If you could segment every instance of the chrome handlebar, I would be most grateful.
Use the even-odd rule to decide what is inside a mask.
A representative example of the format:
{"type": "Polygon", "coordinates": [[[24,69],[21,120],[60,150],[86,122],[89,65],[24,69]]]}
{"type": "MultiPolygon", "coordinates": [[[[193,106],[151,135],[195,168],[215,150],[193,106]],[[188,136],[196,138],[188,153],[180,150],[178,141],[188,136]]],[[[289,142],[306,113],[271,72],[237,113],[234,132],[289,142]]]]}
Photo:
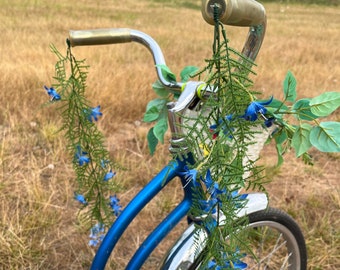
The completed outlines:
{"type": "Polygon", "coordinates": [[[145,46],[151,53],[153,57],[156,67],[156,71],[159,79],[162,84],[167,88],[179,92],[182,86],[182,83],[168,82],[164,77],[159,66],[157,65],[166,65],[166,63],[161,49],[156,41],[148,35],[142,32],[136,30],[121,28],[111,28],[107,29],[79,30],[71,30],[69,33],[69,41],[72,47],[79,46],[97,45],[114,44],[122,43],[135,42],[139,43],[145,46]]]}
{"type": "MultiPolygon", "coordinates": [[[[259,3],[254,0],[202,0],[202,13],[203,17],[208,23],[213,24],[213,8],[214,4],[218,5],[220,11],[219,15],[222,23],[230,25],[243,26],[249,26],[249,30],[247,39],[242,50],[242,54],[246,57],[254,61],[260,49],[265,34],[266,24],[266,16],[264,7],[259,3]]],[[[182,83],[176,83],[167,81],[162,74],[161,69],[156,65],[166,65],[163,54],[159,46],[155,40],[146,34],[137,30],[118,28],[113,28],[109,29],[79,30],[69,32],[69,40],[72,47],[79,46],[97,45],[136,42],[141,44],[148,48],[152,55],[156,66],[156,71],[159,79],[162,84],[171,91],[181,91],[182,83]]]]}

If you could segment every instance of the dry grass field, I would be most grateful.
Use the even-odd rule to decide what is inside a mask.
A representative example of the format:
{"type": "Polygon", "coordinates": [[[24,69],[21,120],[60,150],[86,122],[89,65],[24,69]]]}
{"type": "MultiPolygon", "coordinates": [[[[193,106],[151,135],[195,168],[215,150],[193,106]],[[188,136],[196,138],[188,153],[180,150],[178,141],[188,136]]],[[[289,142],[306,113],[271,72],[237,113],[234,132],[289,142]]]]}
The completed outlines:
{"type": "MultiPolygon", "coordinates": [[[[57,0],[0,0],[0,169],[0,269],[88,269],[95,251],[88,246],[88,231],[77,211],[79,207],[72,197],[75,188],[73,174],[63,135],[57,132],[61,123],[58,113],[53,106],[46,107],[42,106],[48,99],[43,86],[53,83],[55,57],[48,48],[51,42],[64,53],[69,29],[120,27],[138,29],[154,37],[163,49],[168,65],[176,75],[186,65],[202,66],[211,53],[212,27],[204,22],[197,7],[200,1],[189,1],[176,5],[169,1],[165,4],[155,0],[105,0],[99,1],[81,0],[75,1],[57,0]]],[[[120,181],[124,189],[119,196],[123,205],[170,159],[166,146],[161,146],[155,156],[149,157],[146,141],[147,126],[141,121],[145,106],[154,95],[150,86],[156,80],[151,56],[145,48],[136,44],[83,48],[74,48],[73,52],[78,59],[86,58],[91,67],[88,79],[88,95],[94,105],[101,104],[104,115],[98,124],[107,137],[107,145],[113,158],[126,167],[127,171],[119,171],[115,180],[120,181]]],[[[315,96],[325,91],[340,91],[340,9],[336,7],[294,5],[281,3],[267,3],[268,27],[266,37],[257,61],[255,87],[268,95],[281,96],[282,82],[287,70],[291,70],[297,79],[300,98],[315,96]]],[[[313,167],[305,166],[301,160],[296,160],[293,153],[287,155],[285,165],[275,169],[275,153],[273,145],[264,149],[262,161],[267,164],[268,186],[271,204],[287,211],[298,221],[305,235],[309,254],[309,269],[340,269],[340,155],[312,152],[315,162],[313,167]]],[[[141,214],[124,236],[110,263],[109,269],[122,269],[134,249],[140,244],[147,233],[181,197],[182,190],[175,182],[155,199],[141,214]]],[[[154,269],[167,248],[185,225],[184,222],[155,252],[147,262],[144,269],[154,269]]],[[[238,28],[227,28],[231,44],[234,48],[241,48],[247,30],[238,28]]],[[[340,122],[340,112],[336,111],[330,118],[340,122]]]]}

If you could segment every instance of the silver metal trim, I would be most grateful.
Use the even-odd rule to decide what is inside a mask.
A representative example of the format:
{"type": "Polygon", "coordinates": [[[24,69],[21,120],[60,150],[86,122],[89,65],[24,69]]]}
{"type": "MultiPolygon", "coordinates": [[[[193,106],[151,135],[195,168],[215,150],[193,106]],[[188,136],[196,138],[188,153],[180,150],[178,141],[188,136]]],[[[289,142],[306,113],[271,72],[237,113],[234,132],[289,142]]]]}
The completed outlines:
{"type": "Polygon", "coordinates": [[[180,92],[182,86],[182,82],[171,82],[167,80],[164,77],[161,71],[161,68],[156,65],[166,65],[166,63],[161,49],[156,41],[151,37],[143,32],[131,29],[121,28],[102,28],[104,29],[80,30],[73,30],[69,31],[69,39],[71,46],[75,47],[76,46],[102,45],[122,43],[135,42],[141,44],[147,48],[151,53],[153,57],[154,62],[156,66],[156,71],[159,79],[162,84],[167,88],[176,92],[180,92]]]}

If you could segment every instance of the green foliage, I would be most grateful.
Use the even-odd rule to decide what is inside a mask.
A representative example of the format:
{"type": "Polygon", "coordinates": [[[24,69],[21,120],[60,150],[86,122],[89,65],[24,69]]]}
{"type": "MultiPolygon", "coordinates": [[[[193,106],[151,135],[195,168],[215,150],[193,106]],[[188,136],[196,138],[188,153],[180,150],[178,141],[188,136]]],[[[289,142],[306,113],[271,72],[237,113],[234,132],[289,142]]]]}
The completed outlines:
{"type": "Polygon", "coordinates": [[[58,60],[55,66],[55,74],[54,78],[56,82],[53,86],[61,94],[61,100],[52,103],[61,111],[63,122],[62,130],[68,142],[67,147],[71,156],[78,184],[78,188],[75,194],[81,194],[84,198],[83,209],[90,220],[105,224],[111,224],[114,218],[108,201],[109,195],[118,190],[118,186],[114,181],[104,180],[108,175],[117,165],[110,161],[109,153],[104,146],[104,136],[93,121],[91,113],[93,108],[90,106],[90,102],[86,99],[85,94],[87,74],[88,67],[84,60],[76,60],[69,47],[66,56],[63,56],[55,47],[51,46],[52,52],[57,56],[58,60]]]}
{"type": "Polygon", "coordinates": [[[292,146],[296,151],[296,156],[299,156],[308,151],[309,149],[312,145],[310,142],[309,138],[311,129],[312,129],[312,126],[307,123],[304,123],[300,125],[302,126],[297,127],[293,135],[292,140],[292,146]]]}
{"type": "Polygon", "coordinates": [[[153,155],[156,149],[157,143],[158,145],[158,140],[154,133],[154,128],[152,127],[148,132],[147,137],[150,153],[153,155]]]}
{"type": "MultiPolygon", "coordinates": [[[[147,106],[145,114],[143,120],[146,122],[155,122],[154,127],[150,129],[147,136],[149,149],[151,154],[153,154],[159,141],[163,143],[164,141],[164,136],[166,132],[168,127],[167,122],[167,113],[166,104],[168,101],[168,94],[166,97],[165,94],[162,98],[158,98],[150,101],[147,106]]],[[[166,90],[162,88],[157,88],[157,91],[162,93],[166,90]]],[[[158,86],[160,83],[155,83],[154,85],[158,86]]]]}
{"type": "Polygon", "coordinates": [[[176,77],[166,65],[156,65],[157,68],[158,66],[161,70],[162,74],[167,81],[172,82],[176,82],[176,77]]]}
{"type": "Polygon", "coordinates": [[[296,91],[296,80],[292,73],[289,70],[288,72],[285,79],[283,83],[284,99],[287,101],[294,102],[296,99],[297,94],[296,91]]]}
{"type": "Polygon", "coordinates": [[[339,107],[340,101],[340,92],[326,92],[316,97],[312,99],[311,99],[310,103],[311,111],[313,114],[321,117],[323,116],[327,116],[333,112],[339,107]]]}
{"type": "MultiPolygon", "coordinates": [[[[293,106],[293,110],[296,112],[295,117],[298,119],[304,120],[308,120],[310,121],[315,119],[319,117],[318,116],[313,114],[311,110],[310,103],[311,98],[304,98],[306,99],[301,99],[296,102],[293,106]]],[[[288,109],[287,107],[286,109],[288,109]]]]}
{"type": "Polygon", "coordinates": [[[269,105],[270,108],[266,117],[274,117],[279,127],[279,131],[273,135],[277,145],[277,151],[279,159],[278,164],[282,164],[282,154],[292,146],[295,150],[297,158],[302,156],[304,161],[311,162],[307,151],[313,146],[323,152],[339,152],[340,147],[339,138],[339,123],[335,122],[320,122],[320,118],[328,116],[340,107],[340,92],[326,92],[314,98],[306,98],[295,101],[297,96],[296,89],[296,80],[289,70],[283,84],[284,102],[276,101],[269,105]],[[290,124],[289,116],[293,114],[298,121],[298,124],[290,124]]]}
{"type": "Polygon", "coordinates": [[[340,123],[338,122],[322,122],[324,123],[320,123],[320,125],[313,128],[310,133],[310,138],[311,144],[317,148],[319,150],[325,152],[340,152],[340,123]]]}
{"type": "Polygon", "coordinates": [[[186,82],[192,77],[199,71],[199,68],[194,66],[187,66],[181,71],[180,76],[182,82],[186,82]]]}
{"type": "MultiPolygon", "coordinates": [[[[164,136],[167,131],[168,127],[168,122],[167,109],[166,104],[171,101],[175,100],[179,97],[175,94],[170,94],[168,90],[159,82],[161,81],[156,81],[152,86],[153,89],[158,96],[158,98],[152,100],[147,104],[146,111],[143,118],[143,122],[154,122],[155,124],[149,131],[147,137],[149,149],[151,154],[155,152],[158,142],[164,143],[164,136]]],[[[188,81],[191,77],[197,73],[198,68],[193,66],[186,66],[180,73],[180,78],[182,82],[188,81]]],[[[172,82],[176,82],[176,77],[173,73],[167,66],[163,65],[158,65],[162,72],[162,74],[167,81],[172,82]]]]}

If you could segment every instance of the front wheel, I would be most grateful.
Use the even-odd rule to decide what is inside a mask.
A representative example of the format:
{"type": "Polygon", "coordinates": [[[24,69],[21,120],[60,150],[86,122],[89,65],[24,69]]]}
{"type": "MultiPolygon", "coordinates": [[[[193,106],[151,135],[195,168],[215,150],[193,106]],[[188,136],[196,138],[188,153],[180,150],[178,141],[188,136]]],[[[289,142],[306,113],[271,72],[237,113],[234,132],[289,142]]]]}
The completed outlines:
{"type": "Polygon", "coordinates": [[[274,208],[270,208],[249,215],[249,223],[248,227],[249,233],[248,237],[251,250],[254,252],[255,256],[246,256],[247,269],[278,269],[303,270],[307,268],[307,255],[305,241],[302,232],[297,224],[289,215],[282,211],[274,208]]]}
{"type": "MultiPolygon", "coordinates": [[[[275,270],[279,269],[296,270],[305,270],[307,267],[307,255],[305,241],[302,233],[298,225],[289,215],[282,211],[274,208],[268,208],[268,209],[256,212],[249,215],[249,224],[246,226],[249,249],[246,256],[241,260],[248,264],[247,270],[252,269],[275,270]]],[[[194,262],[189,269],[200,269],[201,260],[198,256],[198,260],[194,262]]]]}

